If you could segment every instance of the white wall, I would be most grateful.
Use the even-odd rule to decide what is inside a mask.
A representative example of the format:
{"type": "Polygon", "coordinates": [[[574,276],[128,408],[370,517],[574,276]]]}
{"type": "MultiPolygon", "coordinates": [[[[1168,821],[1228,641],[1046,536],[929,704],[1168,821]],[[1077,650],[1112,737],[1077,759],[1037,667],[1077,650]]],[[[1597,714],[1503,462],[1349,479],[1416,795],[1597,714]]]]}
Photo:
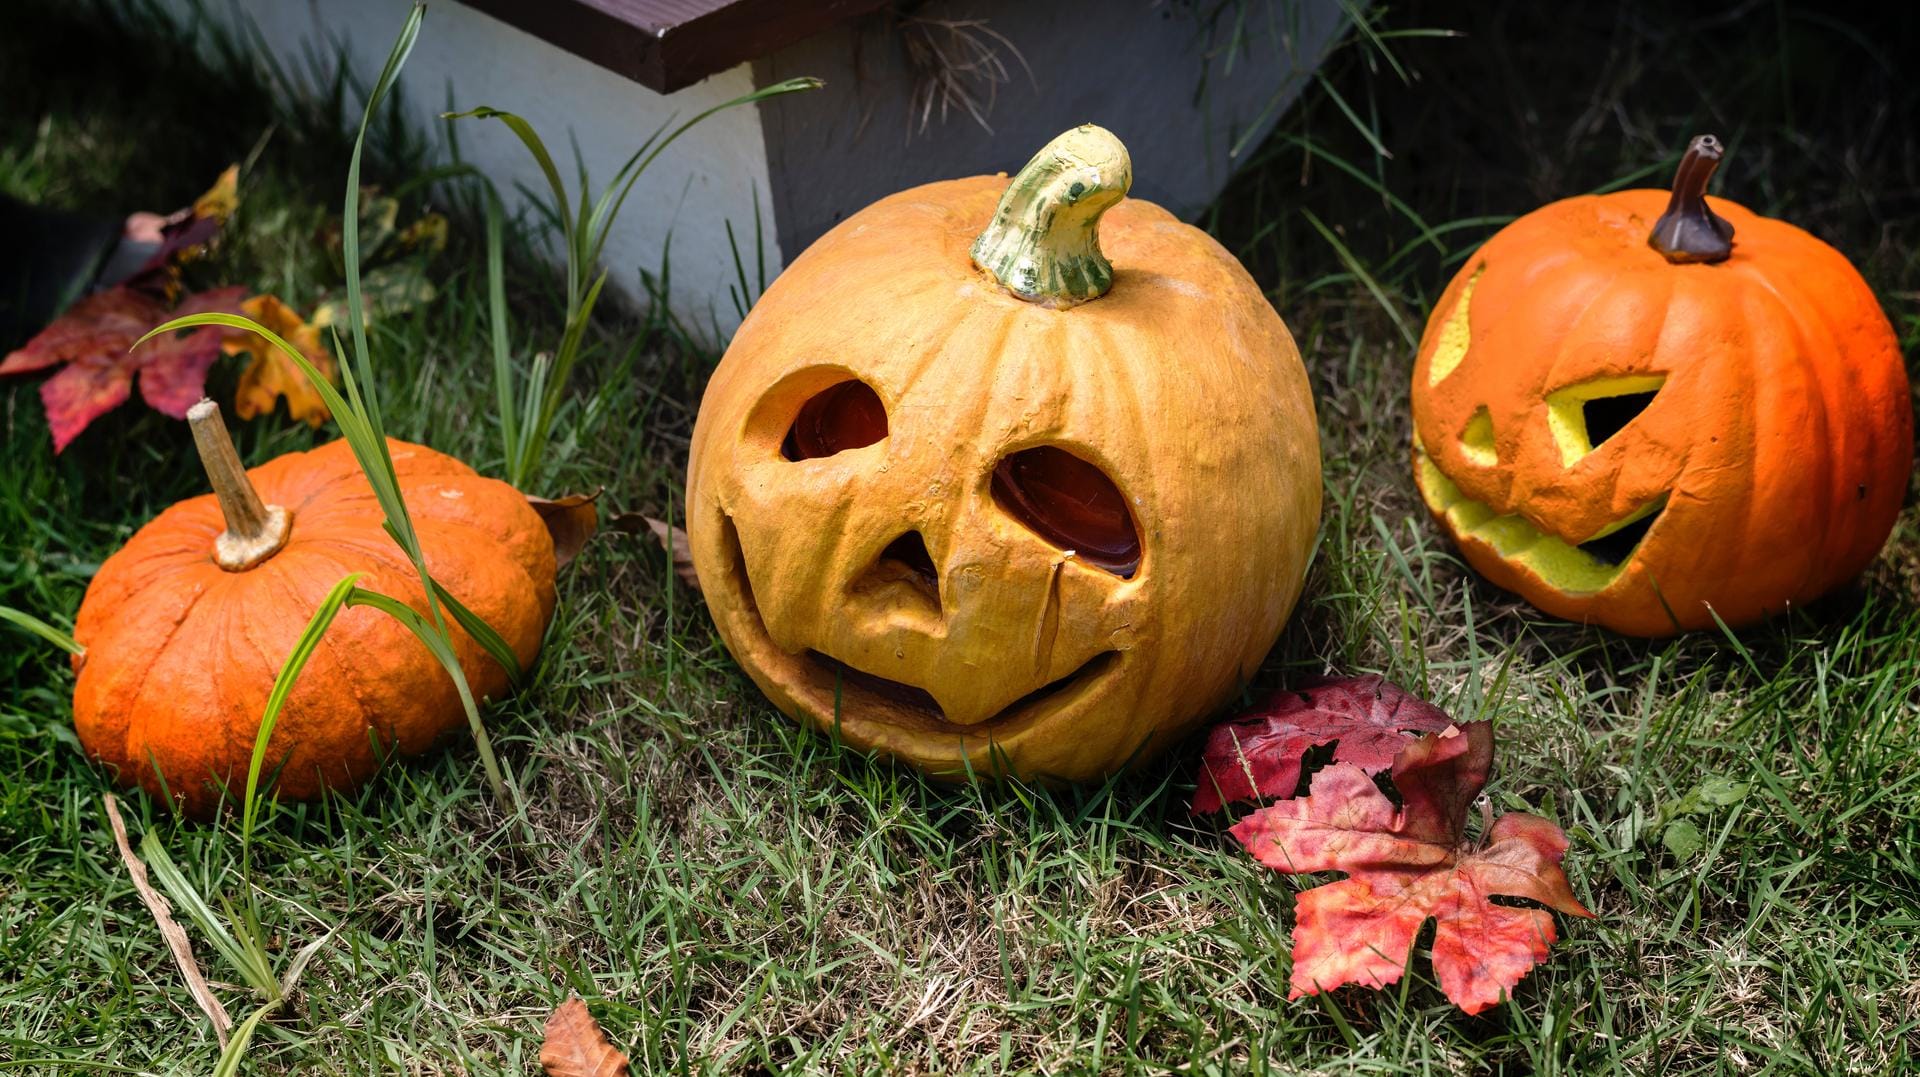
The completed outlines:
{"type": "MultiPolygon", "coordinates": [[[[441,139],[449,85],[458,110],[485,105],[521,114],[541,133],[570,187],[574,179],[571,133],[595,185],[604,185],[640,143],[671,116],[683,119],[754,89],[750,65],[741,65],[665,97],[470,8],[442,0],[428,7],[417,44],[400,78],[415,129],[441,139]]],[[[638,183],[607,243],[603,264],[611,271],[608,287],[632,297],[641,295],[639,268],[657,272],[669,232],[672,236],[672,306],[691,329],[710,339],[715,323],[727,334],[739,323],[726,289],[736,276],[725,225],[730,218],[748,271],[752,275],[754,199],[760,200],[769,278],[780,268],[760,116],[753,105],[711,116],[661,155],[638,183]]],[[[227,24],[250,19],[285,69],[307,73],[309,55],[332,58],[341,44],[361,82],[370,87],[411,7],[409,0],[206,0],[199,10],[227,24]]],[[[509,199],[518,198],[517,187],[545,192],[546,182],[521,143],[498,121],[461,120],[459,138],[463,159],[486,173],[509,199]]],[[[163,0],[185,22],[194,18],[194,0],[163,0]]],[[[341,183],[348,162],[339,161],[341,183]]]]}

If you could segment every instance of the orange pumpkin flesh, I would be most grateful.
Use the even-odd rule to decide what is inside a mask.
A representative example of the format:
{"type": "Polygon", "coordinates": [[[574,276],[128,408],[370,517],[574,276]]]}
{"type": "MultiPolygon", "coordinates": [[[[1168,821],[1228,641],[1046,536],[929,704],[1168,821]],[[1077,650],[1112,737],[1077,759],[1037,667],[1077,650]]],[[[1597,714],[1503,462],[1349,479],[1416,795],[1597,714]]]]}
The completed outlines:
{"type": "MultiPolygon", "coordinates": [[[[360,586],[388,594],[424,613],[428,610],[413,566],[382,528],[382,512],[345,441],[308,452],[286,454],[243,474],[262,504],[283,508],[289,523],[283,539],[241,555],[253,562],[239,571],[223,568],[215,546],[233,533],[216,494],[180,502],[160,514],[103,564],[88,588],[76,621],[75,638],[86,650],[76,663],[75,722],[83,746],[123,782],[168,795],[186,814],[203,818],[242,789],[267,695],[283,662],[323,596],[348,573],[364,573],[360,586]]],[[[455,688],[443,669],[407,628],[371,607],[342,610],[297,681],[267,749],[283,799],[313,799],[326,790],[350,790],[370,775],[387,754],[417,755],[466,722],[455,688]]],[[[499,632],[525,666],[535,658],[554,600],[555,555],[548,532],[519,492],[431,449],[389,440],[396,471],[434,578],[499,632]]],[[[509,689],[506,672],[455,626],[454,644],[476,696],[500,697],[509,689]]]]}
{"type": "Polygon", "coordinates": [[[1752,621],[1813,599],[1853,577],[1875,556],[1897,517],[1913,465],[1913,421],[1907,377],[1892,328],[1865,282],[1841,254],[1804,231],[1702,193],[1719,148],[1698,142],[1682,167],[1675,191],[1637,190],[1557,201],[1507,226],[1468,260],[1441,298],[1422,342],[1413,378],[1416,476],[1425,500],[1476,570],[1549,613],[1643,637],[1752,621]]]}
{"type": "Polygon", "coordinates": [[[1320,510],[1318,436],[1305,372],[1287,330],[1245,270],[1213,240],[1151,203],[1123,199],[1129,174],[1117,139],[1085,127],[1045,148],[1020,175],[938,182],[889,197],[851,217],[792,262],[750,314],[705,391],[689,460],[689,539],[707,603],[732,654],[780,709],[860,748],[882,751],[947,778],[999,773],[1068,780],[1096,777],[1172,742],[1250,677],[1275,640],[1301,588],[1320,510]],[[1059,249],[995,248],[987,237],[1023,238],[1018,202],[1036,166],[1059,164],[1054,201],[1037,208],[1059,249]]]}

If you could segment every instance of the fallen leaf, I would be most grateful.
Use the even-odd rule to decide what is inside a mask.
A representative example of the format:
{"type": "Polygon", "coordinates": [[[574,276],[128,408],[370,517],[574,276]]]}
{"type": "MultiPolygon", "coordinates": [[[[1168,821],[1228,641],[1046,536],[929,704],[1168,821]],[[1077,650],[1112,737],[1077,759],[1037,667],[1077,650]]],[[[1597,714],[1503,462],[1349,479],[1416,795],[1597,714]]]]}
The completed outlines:
{"type": "Polygon", "coordinates": [[[625,1077],[630,1072],[627,1057],[612,1045],[581,999],[573,996],[556,1008],[547,1019],[540,1057],[542,1068],[549,1077],[625,1077]]]}
{"type": "Polygon", "coordinates": [[[148,341],[136,351],[129,350],[142,335],[171,317],[210,312],[240,313],[244,287],[217,288],[190,296],[173,310],[146,292],[123,285],[83,297],[27,343],[0,361],[0,375],[27,373],[66,364],[42,385],[40,391],[57,454],[97,417],[127,401],[138,373],[142,395],[155,410],[182,419],[189,407],[203,396],[207,370],[221,353],[221,343],[234,331],[218,326],[205,326],[148,341]]]}
{"type": "Polygon", "coordinates": [[[378,267],[363,274],[362,291],[368,319],[383,318],[410,312],[431,303],[437,295],[437,290],[430,279],[424,259],[411,258],[378,267]]]}
{"type": "Polygon", "coordinates": [[[153,918],[188,986],[193,998],[212,1023],[221,1047],[226,1048],[232,1021],[204,978],[192,953],[191,943],[185,931],[171,915],[171,904],[150,884],[146,864],[131,849],[126,829],[113,794],[104,795],[105,808],[119,853],[137,893],[153,918]]]}
{"type": "Polygon", "coordinates": [[[214,185],[190,206],[163,217],[153,213],[133,213],[125,221],[125,234],[129,240],[158,245],[129,279],[136,282],[165,276],[165,287],[170,294],[177,265],[203,256],[238,206],[238,165],[229,165],[217,179],[214,185]]]}
{"type": "Polygon", "coordinates": [[[697,594],[702,589],[693,563],[690,544],[686,532],[680,527],[671,525],[661,520],[635,513],[625,513],[611,517],[609,525],[623,533],[636,534],[644,531],[652,534],[669,557],[672,569],[678,578],[697,594]]]}
{"type": "Polygon", "coordinates": [[[417,252],[430,256],[440,253],[445,249],[449,234],[449,222],[443,214],[431,212],[424,215],[401,231],[398,240],[401,249],[408,252],[417,252]]]}
{"type": "Polygon", "coordinates": [[[1494,745],[1491,723],[1481,722],[1422,736],[1401,750],[1390,775],[1401,806],[1384,795],[1364,769],[1351,763],[1334,763],[1313,775],[1310,796],[1269,805],[1240,821],[1230,832],[1262,864],[1289,873],[1344,871],[1349,878],[1302,892],[1297,898],[1290,999],[1355,983],[1380,989],[1399,980],[1416,938],[1429,917],[1436,921],[1431,961],[1443,993],[1464,1011],[1474,1015],[1500,1002],[1535,964],[1545,959],[1556,933],[1552,916],[1544,909],[1493,904],[1491,895],[1527,899],[1572,916],[1593,916],[1574,896],[1560,864],[1569,843],[1561,830],[1547,819],[1513,812],[1492,823],[1476,848],[1465,843],[1466,818],[1490,771],[1494,745]]]}
{"type": "Polygon", "coordinates": [[[1278,692],[1248,713],[1218,725],[1210,733],[1202,755],[1202,765],[1191,810],[1212,813],[1228,802],[1293,797],[1298,789],[1304,755],[1313,747],[1337,742],[1332,760],[1351,763],[1372,774],[1389,768],[1400,751],[1419,733],[1439,732],[1452,724],[1446,713],[1378,675],[1346,678],[1314,678],[1278,692]]]}
{"type": "Polygon", "coordinates": [[[551,500],[530,495],[526,499],[546,525],[554,542],[556,567],[564,567],[575,558],[598,530],[598,516],[596,502],[602,490],[597,489],[591,493],[570,494],[551,500]]]}
{"type": "MultiPolygon", "coordinates": [[[[277,400],[285,398],[290,416],[319,428],[331,415],[322,397],[303,371],[265,339],[252,332],[238,332],[226,338],[223,348],[228,354],[248,353],[251,357],[237,384],[234,409],[241,420],[271,414],[277,400]]],[[[337,378],[334,356],[321,340],[320,325],[307,322],[274,295],[258,295],[241,304],[246,314],[296,347],[329,381],[337,378]]]]}

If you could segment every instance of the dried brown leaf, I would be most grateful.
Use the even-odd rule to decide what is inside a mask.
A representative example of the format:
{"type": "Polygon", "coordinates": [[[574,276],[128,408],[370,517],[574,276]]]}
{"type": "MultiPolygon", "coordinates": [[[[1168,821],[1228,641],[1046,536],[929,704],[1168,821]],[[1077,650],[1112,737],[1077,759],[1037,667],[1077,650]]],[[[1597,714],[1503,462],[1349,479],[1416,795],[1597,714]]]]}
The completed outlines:
{"type": "Polygon", "coordinates": [[[685,530],[658,519],[635,513],[624,513],[612,517],[609,522],[612,527],[624,533],[637,534],[643,531],[651,533],[670,556],[673,570],[680,580],[697,594],[702,590],[693,562],[690,544],[685,530]]]}
{"type": "Polygon", "coordinates": [[[627,1077],[630,1071],[627,1058],[612,1045],[581,999],[573,996],[555,1009],[547,1019],[540,1057],[541,1064],[547,1077],[627,1077]]]}
{"type": "Polygon", "coordinates": [[[547,526],[554,543],[557,567],[563,568],[577,556],[598,530],[597,500],[602,490],[597,489],[591,493],[568,494],[556,499],[549,499],[528,495],[527,500],[547,526]]]}
{"type": "Polygon", "coordinates": [[[232,1021],[204,978],[192,953],[191,943],[183,928],[173,919],[169,902],[149,883],[146,865],[131,849],[126,829],[118,809],[116,797],[109,793],[104,796],[105,808],[120,855],[137,892],[153,917],[185,980],[194,999],[212,1023],[221,1047],[226,1048],[232,1021]]]}

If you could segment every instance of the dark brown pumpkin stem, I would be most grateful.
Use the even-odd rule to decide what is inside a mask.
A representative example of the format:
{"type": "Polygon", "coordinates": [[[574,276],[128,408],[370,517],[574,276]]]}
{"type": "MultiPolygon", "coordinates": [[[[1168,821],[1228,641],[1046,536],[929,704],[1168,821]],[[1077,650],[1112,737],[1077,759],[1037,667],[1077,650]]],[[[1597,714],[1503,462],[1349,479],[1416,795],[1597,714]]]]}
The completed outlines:
{"type": "Polygon", "coordinates": [[[202,462],[228,527],[215,539],[214,560],[226,571],[244,571],[274,555],[285,543],[290,533],[290,514],[281,506],[264,504],[245,471],[215,402],[204,398],[188,409],[187,417],[202,462]]]}
{"type": "Polygon", "coordinates": [[[1702,135],[1693,139],[1680,162],[1672,187],[1672,196],[1665,211],[1655,224],[1649,237],[1648,244],[1674,264],[1714,263],[1726,260],[1732,253],[1734,228],[1731,223],[1713,213],[1706,201],[1706,189],[1724,154],[1723,146],[1714,135],[1702,135]]]}

